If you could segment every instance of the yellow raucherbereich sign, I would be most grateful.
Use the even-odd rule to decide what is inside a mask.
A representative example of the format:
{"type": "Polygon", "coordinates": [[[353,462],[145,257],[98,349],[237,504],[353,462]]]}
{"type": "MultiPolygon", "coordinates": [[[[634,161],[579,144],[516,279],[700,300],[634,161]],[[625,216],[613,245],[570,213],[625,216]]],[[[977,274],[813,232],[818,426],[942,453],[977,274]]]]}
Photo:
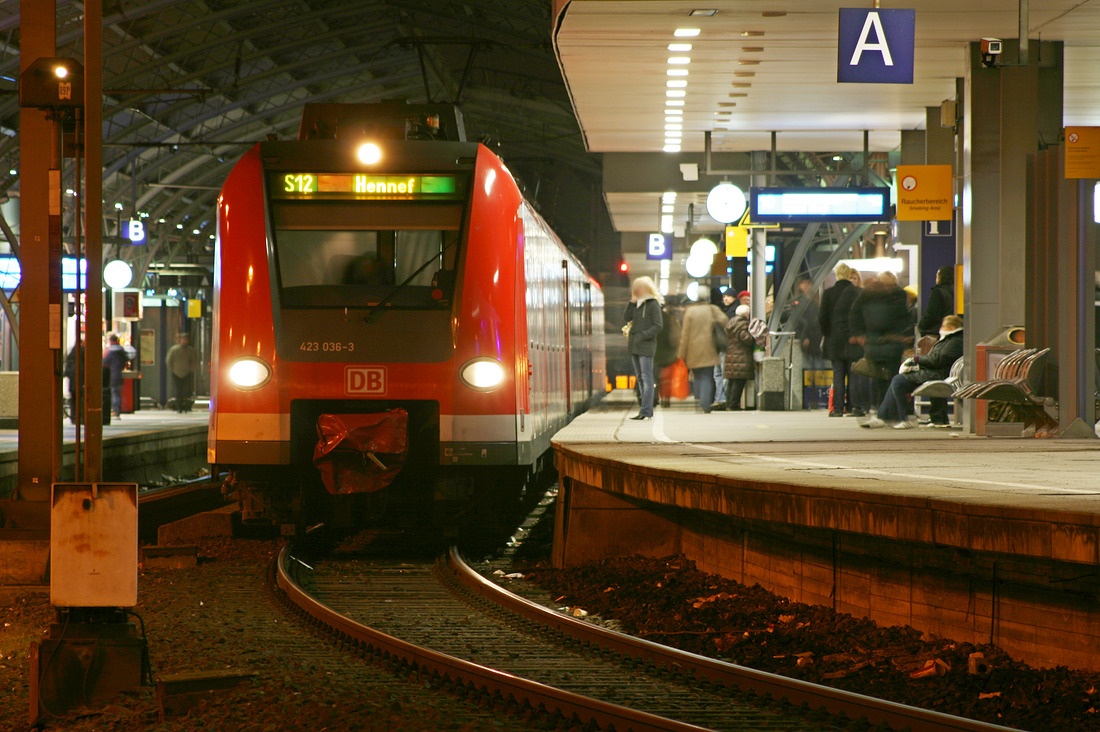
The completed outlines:
{"type": "Polygon", "coordinates": [[[1100,178],[1100,127],[1066,127],[1065,132],[1065,178],[1070,179],[1095,179],[1100,178]]]}
{"type": "Polygon", "coordinates": [[[899,165],[896,170],[897,196],[897,220],[902,221],[947,221],[954,219],[954,199],[953,168],[949,165],[899,165]]]}

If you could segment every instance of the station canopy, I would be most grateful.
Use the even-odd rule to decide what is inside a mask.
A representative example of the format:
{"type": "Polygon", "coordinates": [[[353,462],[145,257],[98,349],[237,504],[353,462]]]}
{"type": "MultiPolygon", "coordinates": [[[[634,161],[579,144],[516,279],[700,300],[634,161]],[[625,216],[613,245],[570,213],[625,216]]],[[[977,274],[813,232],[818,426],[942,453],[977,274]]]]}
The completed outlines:
{"type": "MultiPolygon", "coordinates": [[[[534,194],[549,201],[543,212],[567,242],[580,250],[586,244],[572,233],[588,229],[554,208],[559,188],[599,194],[599,161],[585,151],[551,45],[551,6],[542,0],[104,0],[104,199],[106,256],[131,259],[137,270],[210,262],[217,194],[232,165],[250,145],[269,138],[295,139],[303,105],[311,102],[460,101],[469,139],[487,141],[534,194]],[[145,218],[150,233],[148,246],[126,248],[120,238],[130,217],[145,218]]],[[[10,220],[16,216],[19,178],[18,100],[15,82],[19,72],[19,0],[0,0],[0,116],[0,189],[10,198],[4,209],[10,220]]],[[[57,56],[82,56],[82,3],[58,0],[57,56]]],[[[66,187],[72,187],[71,172],[66,172],[66,187]]]]}
{"type": "MultiPolygon", "coordinates": [[[[862,154],[866,130],[872,168],[888,179],[888,154],[900,150],[902,130],[924,129],[927,109],[956,98],[956,79],[966,75],[969,43],[993,36],[1013,46],[1020,30],[1017,0],[916,0],[882,3],[882,8],[912,8],[916,12],[913,84],[841,84],[837,82],[839,9],[843,6],[870,9],[874,4],[811,0],[783,3],[765,0],[556,0],[555,47],[588,150],[604,154],[604,167],[656,171],[663,165],[701,163],[705,131],[711,131],[715,153],[770,150],[772,131],[782,157],[779,167],[848,169],[862,154]]],[[[1031,41],[1064,41],[1064,124],[1100,126],[1100,3],[1075,0],[1031,0],[1028,24],[1031,41]]],[[[623,174],[604,192],[617,230],[637,233],[656,231],[662,206],[672,208],[676,222],[688,221],[688,206],[694,204],[693,229],[716,228],[703,206],[709,186],[678,177],[678,197],[661,201],[668,178],[655,175],[651,189],[644,185],[645,176],[623,174]]],[[[633,270],[646,265],[641,243],[624,252],[633,270]]],[[[816,175],[801,181],[788,177],[786,184],[818,185],[816,175]]],[[[734,181],[747,186],[747,177],[734,181]]]]}

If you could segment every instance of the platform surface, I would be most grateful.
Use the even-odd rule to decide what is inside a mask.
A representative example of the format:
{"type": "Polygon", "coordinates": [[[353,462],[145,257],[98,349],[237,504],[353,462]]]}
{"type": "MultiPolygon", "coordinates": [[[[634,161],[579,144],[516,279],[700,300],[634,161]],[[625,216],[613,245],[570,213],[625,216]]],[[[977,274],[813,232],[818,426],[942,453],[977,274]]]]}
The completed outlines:
{"type": "MultiPolygon", "coordinates": [[[[165,432],[180,429],[191,429],[207,426],[209,419],[209,413],[205,408],[182,414],[166,410],[143,410],[130,414],[125,414],[118,418],[112,418],[112,424],[103,426],[103,440],[129,437],[157,432],[165,432]]],[[[0,454],[17,450],[18,444],[18,429],[2,429],[0,433],[0,454]]],[[[65,422],[63,439],[66,444],[71,444],[74,440],[75,429],[72,424],[65,422]]]]}
{"type": "Polygon", "coordinates": [[[983,508],[982,512],[1029,510],[1033,519],[1070,512],[1074,521],[1100,527],[1100,440],[1009,439],[977,437],[959,431],[924,428],[863,430],[854,418],[828,418],[826,411],[764,412],[714,412],[704,415],[687,402],[656,410],[654,420],[634,422],[627,418],[638,411],[631,395],[614,392],[596,409],[582,416],[556,435],[553,442],[566,452],[599,460],[615,460],[657,470],[862,493],[868,502],[949,502],[983,508]]]}

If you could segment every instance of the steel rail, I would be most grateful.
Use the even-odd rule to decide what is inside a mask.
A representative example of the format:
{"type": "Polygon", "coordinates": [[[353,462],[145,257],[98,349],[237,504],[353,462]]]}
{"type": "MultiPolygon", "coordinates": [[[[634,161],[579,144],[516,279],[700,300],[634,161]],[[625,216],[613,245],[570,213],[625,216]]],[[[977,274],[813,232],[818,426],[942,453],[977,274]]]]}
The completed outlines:
{"type": "Polygon", "coordinates": [[[551,714],[557,712],[567,720],[574,719],[597,724],[602,729],[612,728],[618,732],[706,732],[704,728],[591,698],[510,674],[413,644],[356,622],[315,599],[302,588],[295,576],[298,560],[293,557],[290,546],[284,546],[274,564],[274,583],[282,591],[284,600],[341,642],[370,652],[390,661],[398,661],[424,672],[438,675],[471,689],[528,705],[535,710],[542,709],[551,714]]]}
{"type": "Polygon", "coordinates": [[[655,643],[570,617],[515,594],[484,577],[465,562],[456,548],[451,547],[448,565],[459,581],[478,595],[532,622],[588,645],[610,650],[621,655],[653,664],[673,672],[744,691],[786,700],[791,704],[822,708],[834,715],[842,714],[853,720],[864,718],[873,725],[884,724],[899,730],[908,729],[914,732],[1012,732],[1011,728],[927,710],[756,670],[655,643]]]}

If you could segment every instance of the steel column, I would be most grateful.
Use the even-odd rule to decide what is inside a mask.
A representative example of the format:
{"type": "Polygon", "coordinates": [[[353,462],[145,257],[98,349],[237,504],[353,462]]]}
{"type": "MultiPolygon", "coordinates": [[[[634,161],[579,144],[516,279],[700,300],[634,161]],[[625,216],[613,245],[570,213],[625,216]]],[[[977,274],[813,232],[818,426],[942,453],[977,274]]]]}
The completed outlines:
{"type": "Polygon", "coordinates": [[[102,481],[102,358],[103,318],[102,270],[103,266],[102,243],[102,0],[85,0],[84,7],[84,159],[85,180],[84,213],[85,253],[87,260],[86,311],[85,395],[84,402],[85,415],[84,482],[102,481]]]}
{"type": "MultiPolygon", "coordinates": [[[[20,221],[21,232],[20,339],[18,465],[18,496],[26,500],[49,501],[52,483],[58,479],[61,462],[60,409],[60,343],[51,344],[51,306],[50,291],[51,269],[50,253],[51,220],[50,201],[51,151],[59,145],[52,124],[43,111],[22,107],[20,114],[20,221]]],[[[38,58],[56,56],[56,0],[20,0],[20,71],[24,70],[38,58]]]]}

